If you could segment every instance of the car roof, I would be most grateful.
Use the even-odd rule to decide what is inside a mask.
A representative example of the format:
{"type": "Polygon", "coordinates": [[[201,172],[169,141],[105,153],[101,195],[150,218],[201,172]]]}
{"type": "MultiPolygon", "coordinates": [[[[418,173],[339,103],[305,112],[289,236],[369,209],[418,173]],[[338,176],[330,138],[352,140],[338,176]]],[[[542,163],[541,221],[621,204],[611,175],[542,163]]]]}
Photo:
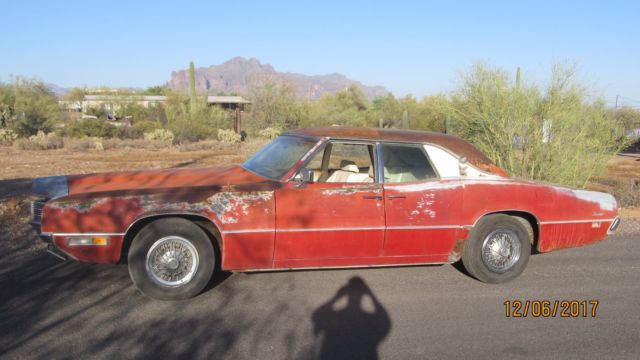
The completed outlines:
{"type": "Polygon", "coordinates": [[[290,135],[307,136],[319,138],[325,137],[335,139],[364,140],[396,142],[421,143],[426,143],[440,146],[461,157],[466,157],[469,163],[483,170],[501,175],[505,174],[503,170],[499,169],[490,159],[474,146],[468,142],[456,136],[440,133],[424,131],[400,129],[347,127],[337,126],[329,127],[313,127],[296,129],[285,132],[283,135],[290,135]]]}

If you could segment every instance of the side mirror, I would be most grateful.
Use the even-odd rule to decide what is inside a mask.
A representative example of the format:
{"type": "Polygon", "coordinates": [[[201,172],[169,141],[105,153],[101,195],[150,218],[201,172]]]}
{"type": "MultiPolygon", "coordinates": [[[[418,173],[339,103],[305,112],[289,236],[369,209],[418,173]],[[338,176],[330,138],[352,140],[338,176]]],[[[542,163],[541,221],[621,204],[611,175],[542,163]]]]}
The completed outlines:
{"type": "Polygon", "coordinates": [[[308,168],[304,167],[302,168],[301,168],[298,174],[299,174],[299,180],[303,182],[312,182],[313,180],[313,174],[308,168]]]}
{"type": "Polygon", "coordinates": [[[467,174],[467,163],[468,161],[466,157],[463,156],[459,158],[459,167],[460,175],[462,176],[466,176],[467,174]]]}
{"type": "Polygon", "coordinates": [[[295,186],[297,187],[301,187],[305,184],[313,181],[313,174],[308,168],[304,167],[299,170],[299,171],[297,175],[295,176],[294,180],[299,182],[299,184],[295,186]]]}

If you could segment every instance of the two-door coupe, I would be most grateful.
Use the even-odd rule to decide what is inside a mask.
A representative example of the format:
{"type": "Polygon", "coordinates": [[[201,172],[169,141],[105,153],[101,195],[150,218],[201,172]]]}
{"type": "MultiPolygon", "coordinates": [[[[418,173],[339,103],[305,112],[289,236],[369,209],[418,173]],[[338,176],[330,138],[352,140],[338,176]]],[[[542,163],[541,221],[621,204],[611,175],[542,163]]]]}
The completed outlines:
{"type": "Polygon", "coordinates": [[[207,285],[217,264],[226,271],[246,271],[384,266],[462,262],[471,275],[482,281],[493,283],[508,281],[523,272],[533,248],[541,252],[589,244],[603,239],[619,225],[617,202],[611,195],[511,178],[471,144],[451,135],[406,130],[331,127],[299,129],[284,133],[240,166],[192,169],[171,169],[40,178],[33,181],[33,192],[39,197],[32,205],[32,221],[52,252],[62,257],[86,262],[127,263],[132,280],[145,295],[161,299],[181,299],[197,295],[207,285]]]}

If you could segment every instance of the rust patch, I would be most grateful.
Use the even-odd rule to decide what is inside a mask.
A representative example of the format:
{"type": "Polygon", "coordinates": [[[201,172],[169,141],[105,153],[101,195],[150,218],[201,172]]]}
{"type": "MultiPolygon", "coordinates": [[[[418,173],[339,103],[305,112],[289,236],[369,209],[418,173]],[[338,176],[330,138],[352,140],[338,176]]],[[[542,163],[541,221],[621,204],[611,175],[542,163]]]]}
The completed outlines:
{"type": "Polygon", "coordinates": [[[381,194],[383,189],[377,188],[371,188],[371,185],[365,186],[351,186],[346,186],[344,187],[327,189],[322,191],[322,195],[328,196],[339,195],[351,195],[365,193],[370,193],[381,194]]]}
{"type": "Polygon", "coordinates": [[[207,204],[212,212],[215,213],[218,218],[223,224],[232,223],[238,223],[238,218],[244,215],[248,215],[248,209],[252,202],[257,201],[269,201],[273,196],[273,191],[265,191],[263,192],[248,192],[244,193],[226,192],[217,193],[207,199],[207,204]]]}
{"type": "Polygon", "coordinates": [[[448,261],[453,263],[459,261],[462,257],[464,250],[465,240],[463,239],[456,239],[455,245],[454,246],[450,254],[449,253],[448,261]]]}
{"type": "Polygon", "coordinates": [[[72,210],[78,213],[83,214],[88,212],[95,207],[103,204],[109,201],[109,198],[98,197],[100,198],[84,199],[73,199],[66,201],[65,200],[59,201],[54,201],[47,203],[47,207],[51,208],[51,209],[63,211],[72,210]]]}

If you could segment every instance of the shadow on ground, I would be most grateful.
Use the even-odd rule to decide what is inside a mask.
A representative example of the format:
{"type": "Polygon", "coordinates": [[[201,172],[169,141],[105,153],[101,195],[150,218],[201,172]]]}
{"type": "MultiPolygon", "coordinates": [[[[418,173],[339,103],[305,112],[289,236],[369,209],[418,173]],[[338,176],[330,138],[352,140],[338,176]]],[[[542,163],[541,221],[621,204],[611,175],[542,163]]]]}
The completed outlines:
{"type": "Polygon", "coordinates": [[[301,359],[324,358],[353,358],[354,353],[375,359],[378,345],[390,330],[391,321],[385,309],[362,279],[354,278],[336,292],[330,301],[319,307],[320,299],[306,299],[304,292],[296,292],[296,284],[289,273],[253,275],[223,273],[214,277],[204,293],[193,299],[177,302],[162,302],[146,298],[137,291],[130,281],[126,265],[104,265],[63,262],[48,254],[43,249],[33,250],[16,248],[0,257],[0,357],[17,358],[70,358],[92,356],[98,357],[173,358],[292,358],[301,359]],[[359,308],[363,300],[373,306],[371,313],[359,308]],[[333,304],[342,301],[347,306],[338,311],[331,310],[333,304]]]}

